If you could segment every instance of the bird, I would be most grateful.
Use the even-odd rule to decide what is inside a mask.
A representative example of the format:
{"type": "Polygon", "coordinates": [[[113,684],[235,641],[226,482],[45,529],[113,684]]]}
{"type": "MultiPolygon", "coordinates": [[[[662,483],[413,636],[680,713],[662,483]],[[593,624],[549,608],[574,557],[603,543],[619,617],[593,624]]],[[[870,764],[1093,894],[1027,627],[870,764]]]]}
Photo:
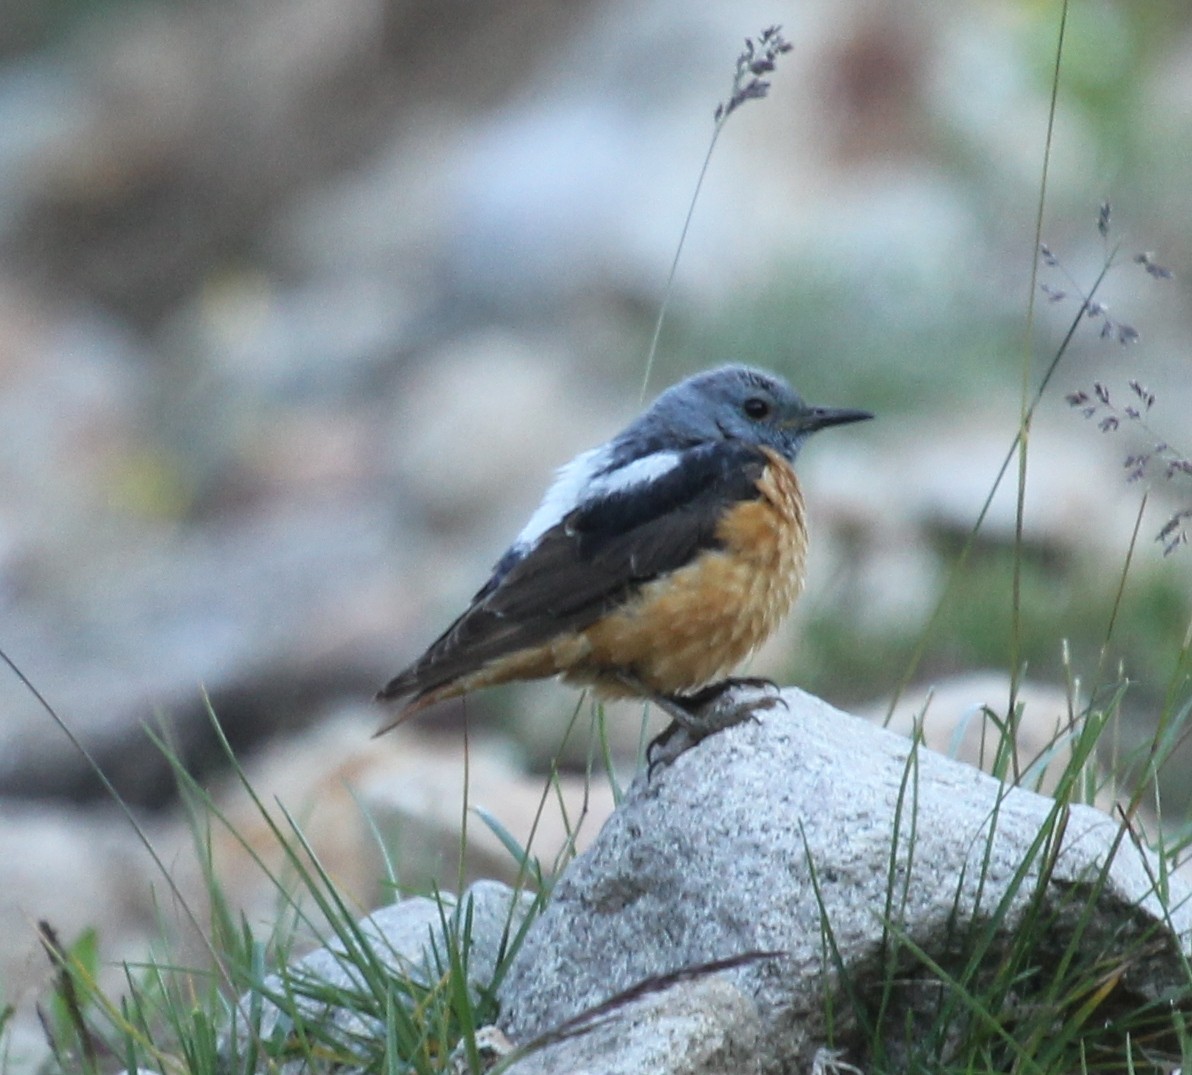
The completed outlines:
{"type": "Polygon", "coordinates": [[[745,717],[736,709],[711,719],[708,711],[729,687],[769,681],[724,678],[759,646],[785,617],[803,587],[808,537],[804,500],[793,464],[808,437],[820,429],[872,419],[868,410],[811,406],[781,377],[749,365],[729,364],[693,375],[665,390],[636,420],[603,444],[582,453],[558,470],[544,497],[463,613],[420,656],[379,690],[377,700],[398,708],[377,735],[437,703],[495,684],[557,676],[606,698],[639,697],[654,702],[697,740],[745,717]]]}

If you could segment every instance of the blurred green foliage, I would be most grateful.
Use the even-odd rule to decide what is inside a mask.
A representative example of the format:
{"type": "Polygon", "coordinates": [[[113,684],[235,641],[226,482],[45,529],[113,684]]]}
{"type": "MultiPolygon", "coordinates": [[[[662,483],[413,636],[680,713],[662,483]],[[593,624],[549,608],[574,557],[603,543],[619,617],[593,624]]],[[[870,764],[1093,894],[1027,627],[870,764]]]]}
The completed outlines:
{"type": "MultiPolygon", "coordinates": [[[[1121,571],[1108,571],[1103,561],[1064,556],[1029,546],[1023,550],[1020,653],[1029,677],[1057,684],[1065,682],[1063,647],[1067,642],[1073,671],[1088,690],[1099,668],[1102,687],[1124,675],[1131,683],[1124,710],[1151,726],[1163,706],[1184,634],[1192,617],[1192,599],[1187,586],[1187,565],[1176,556],[1163,561],[1155,547],[1139,549],[1111,634],[1108,630],[1121,571]]],[[[862,702],[888,694],[910,661],[925,625],[907,622],[875,634],[863,611],[851,603],[823,603],[811,613],[804,643],[791,657],[792,681],[840,702],[862,702]]],[[[978,541],[932,631],[916,679],[926,681],[975,669],[1006,669],[1009,650],[1014,550],[1009,544],[978,541]]],[[[960,549],[960,535],[940,539],[938,550],[943,565],[950,564],[960,549]]]]}

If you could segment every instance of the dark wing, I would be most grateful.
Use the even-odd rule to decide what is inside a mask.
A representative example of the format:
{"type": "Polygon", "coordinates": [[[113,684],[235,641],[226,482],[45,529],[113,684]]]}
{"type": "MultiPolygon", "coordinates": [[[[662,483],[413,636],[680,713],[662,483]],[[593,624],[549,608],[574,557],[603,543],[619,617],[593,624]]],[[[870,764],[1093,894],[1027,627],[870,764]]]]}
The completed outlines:
{"type": "Polygon", "coordinates": [[[717,547],[716,529],[723,512],[735,502],[756,498],[766,459],[757,447],[724,440],[688,450],[674,468],[659,477],[577,507],[539,539],[530,552],[479,592],[475,601],[414,664],[394,678],[377,696],[384,700],[423,695],[511,653],[541,645],[559,634],[582,630],[625,601],[642,584],[686,565],[702,549],[717,547]]]}

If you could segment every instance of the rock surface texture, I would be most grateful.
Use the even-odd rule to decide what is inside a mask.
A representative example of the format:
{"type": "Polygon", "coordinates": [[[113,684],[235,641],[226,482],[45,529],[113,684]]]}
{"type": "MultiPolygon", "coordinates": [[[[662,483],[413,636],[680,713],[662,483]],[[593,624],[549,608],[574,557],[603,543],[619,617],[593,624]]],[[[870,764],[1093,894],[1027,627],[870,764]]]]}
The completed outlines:
{"type": "Polygon", "coordinates": [[[673,1075],[743,1075],[756,1070],[759,1039],[759,1021],[755,1005],[732,985],[717,976],[677,984],[663,992],[644,996],[621,1007],[614,1018],[597,1023],[584,1033],[555,1043],[511,1064],[506,1075],[641,1075],[652,1072],[673,1075]]]}
{"type": "MultiPolygon", "coordinates": [[[[857,1021],[877,1012],[883,959],[898,958],[898,987],[886,998],[881,1025],[889,1025],[888,1058],[912,1048],[917,1019],[929,1018],[946,989],[901,940],[909,940],[949,973],[956,973],[979,947],[978,933],[992,916],[999,923],[987,950],[991,968],[1030,915],[1046,915],[1032,963],[1052,967],[1073,947],[1091,959],[1137,948],[1145,936],[1151,956],[1128,967],[1116,988],[1136,999],[1152,999],[1181,979],[1180,960],[1192,942],[1192,916],[1174,878],[1166,916],[1153,891],[1158,868],[1105,813],[1078,805],[1062,812],[1051,799],[1006,786],[974,769],[912,745],[798,691],[785,692],[787,704],[709,739],[636,784],[596,841],[565,873],[502,984],[501,1030],[522,1045],[617,994],[657,976],[751,951],[780,950],[784,955],[716,975],[740,993],[760,1024],[721,1034],[735,1044],[757,1040],[751,1058],[734,1057],[734,1072],[811,1071],[819,1053],[864,1066],[857,1021]],[[824,1018],[834,1012],[831,1035],[824,1018]]],[[[552,1071],[595,1071],[580,1037],[555,1045],[552,1071]]],[[[712,1071],[683,1059],[682,1066],[650,1065],[651,1072],[712,1071]]],[[[511,1068],[511,1072],[538,1072],[549,1051],[511,1068]]],[[[608,1053],[598,1070],[622,1070],[608,1053]]],[[[605,1021],[594,1032],[619,1041],[605,1021]]],[[[628,1028],[641,1001],[624,1009],[628,1028]]]]}

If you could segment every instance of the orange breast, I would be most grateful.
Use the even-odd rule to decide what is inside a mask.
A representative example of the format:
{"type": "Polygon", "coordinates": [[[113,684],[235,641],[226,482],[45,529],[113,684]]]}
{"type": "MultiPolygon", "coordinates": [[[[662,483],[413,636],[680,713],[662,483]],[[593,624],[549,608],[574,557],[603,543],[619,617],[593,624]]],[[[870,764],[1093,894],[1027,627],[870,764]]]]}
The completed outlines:
{"type": "Polygon", "coordinates": [[[758,484],[760,498],[740,503],[727,512],[715,532],[722,547],[702,552],[691,564],[647,584],[632,602],[575,636],[560,640],[553,655],[557,667],[569,680],[592,683],[609,697],[630,692],[601,676],[610,669],[629,671],[651,688],[665,695],[687,692],[726,674],[767,638],[789,610],[803,585],[807,539],[802,495],[790,464],[776,453],[763,448],[770,462],[758,484]]]}

